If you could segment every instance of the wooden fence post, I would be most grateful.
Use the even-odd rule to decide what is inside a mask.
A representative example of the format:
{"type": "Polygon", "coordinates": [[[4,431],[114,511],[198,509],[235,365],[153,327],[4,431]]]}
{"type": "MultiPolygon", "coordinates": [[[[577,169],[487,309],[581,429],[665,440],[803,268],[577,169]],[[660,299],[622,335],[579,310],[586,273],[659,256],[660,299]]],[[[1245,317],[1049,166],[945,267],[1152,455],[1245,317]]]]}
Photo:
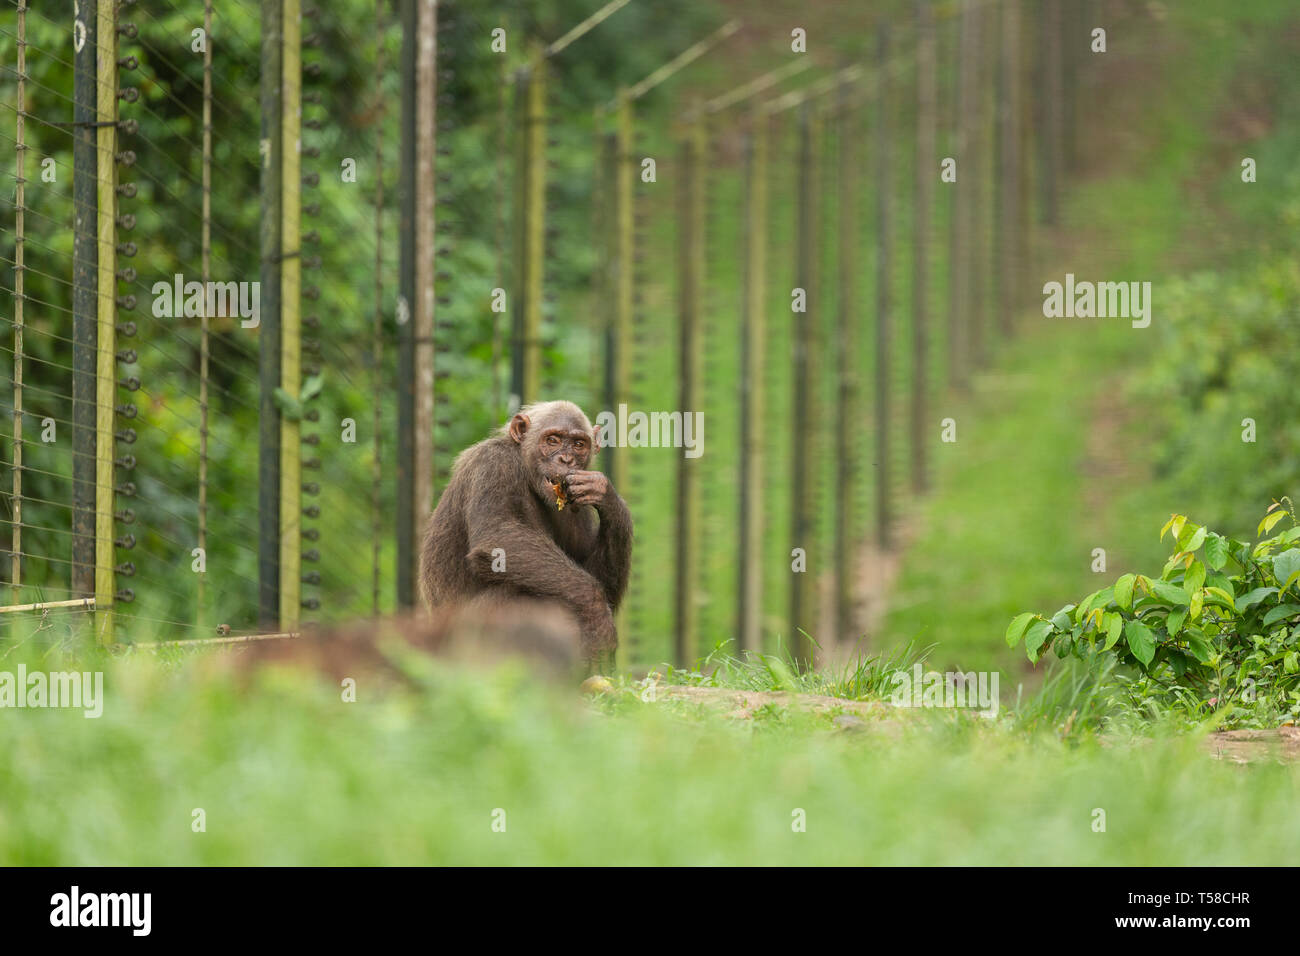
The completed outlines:
{"type": "Polygon", "coordinates": [[[890,125],[888,113],[887,69],[890,47],[888,27],[882,24],[877,35],[877,77],[875,90],[873,150],[875,154],[876,237],[875,406],[876,498],[876,525],[878,542],[883,549],[892,545],[892,478],[890,429],[891,425],[892,327],[892,249],[890,125]]]}
{"type": "MultiPolygon", "coordinates": [[[[282,27],[281,185],[282,189],[281,222],[281,348],[280,389],[293,401],[299,397],[301,384],[301,256],[301,155],[299,146],[301,125],[301,0],[284,0],[282,27]]],[[[301,454],[299,421],[290,415],[280,415],[280,629],[285,632],[298,630],[301,608],[301,454]]]]}
{"type": "Polygon", "coordinates": [[[79,6],[74,24],[73,185],[74,223],[73,252],[73,362],[72,385],[73,445],[73,503],[72,516],[71,589],[75,597],[92,597],[96,590],[96,449],[98,281],[97,190],[97,70],[98,0],[86,0],[79,6]]]}
{"type": "MultiPolygon", "coordinates": [[[[698,405],[699,333],[701,293],[703,285],[704,215],[705,204],[702,163],[707,145],[702,112],[697,110],[683,137],[682,160],[679,182],[679,239],[678,243],[679,307],[679,388],[678,409],[683,417],[693,414],[698,405]]],[[[698,503],[695,460],[687,458],[684,453],[678,458],[676,553],[674,653],[677,665],[684,667],[694,662],[696,651],[695,616],[695,598],[697,558],[698,503]]]]}
{"type": "Polygon", "coordinates": [[[259,585],[258,618],[260,627],[269,631],[279,627],[280,455],[280,413],[274,398],[280,382],[281,181],[282,21],[282,0],[261,0],[260,159],[260,272],[261,307],[258,333],[259,353],[259,412],[258,575],[259,585]]]}
{"type": "Polygon", "coordinates": [[[520,149],[515,208],[516,251],[512,363],[512,392],[521,406],[539,398],[541,362],[541,315],[545,246],[546,133],[545,116],[546,60],[540,49],[535,49],[526,72],[521,74],[517,91],[521,126],[518,132],[520,149]]]}
{"type": "Polygon", "coordinates": [[[921,494],[928,488],[927,462],[928,402],[930,347],[930,252],[935,177],[939,174],[936,162],[936,61],[934,16],[929,0],[917,0],[917,117],[914,207],[913,305],[913,371],[911,413],[911,482],[914,493],[921,494]]]}
{"type": "Polygon", "coordinates": [[[1015,314],[1022,299],[1020,288],[1017,233],[1020,227],[1019,201],[1020,163],[1020,87],[1018,82],[1020,70],[1019,3],[1015,0],[1003,0],[1001,15],[1001,50],[998,91],[998,142],[999,146],[998,181],[997,251],[1000,263],[997,301],[1001,320],[1000,329],[1005,337],[1014,331],[1015,314]]]}
{"type": "Polygon", "coordinates": [[[98,245],[95,482],[95,632],[101,645],[114,642],[113,606],[115,599],[114,484],[115,411],[117,386],[116,323],[116,232],[117,178],[116,174],[118,89],[117,36],[117,6],[112,0],[101,0],[97,5],[97,173],[97,227],[98,245]]]}
{"type": "Polygon", "coordinates": [[[976,0],[962,0],[957,78],[956,115],[956,155],[957,167],[950,227],[951,236],[948,345],[950,375],[953,385],[965,388],[970,372],[973,311],[971,304],[972,235],[976,162],[972,123],[978,75],[978,28],[976,20],[976,0]]]}
{"type": "Polygon", "coordinates": [[[837,107],[838,185],[838,239],[837,261],[838,283],[836,323],[832,350],[835,356],[836,412],[834,417],[835,477],[833,538],[834,544],[832,599],[833,620],[831,634],[833,641],[840,642],[851,639],[853,598],[856,579],[855,492],[855,429],[850,426],[856,419],[856,329],[859,319],[856,298],[856,275],[858,270],[857,153],[858,114],[851,104],[854,82],[846,80],[840,84],[837,107]]]}
{"type": "Polygon", "coordinates": [[[16,32],[17,74],[16,78],[15,189],[14,268],[14,319],[12,436],[13,448],[12,500],[13,517],[10,552],[11,604],[18,604],[21,598],[22,561],[23,556],[22,529],[23,418],[24,328],[25,264],[25,178],[26,42],[26,0],[18,0],[16,32]]]}
{"type": "Polygon", "coordinates": [[[766,262],[767,194],[767,119],[761,110],[754,110],[747,134],[744,193],[741,356],[740,369],[740,529],[739,533],[737,634],[741,651],[761,651],[762,581],[763,434],[758,424],[764,417],[763,377],[766,330],[765,300],[767,287],[766,262]]]}
{"type": "Polygon", "coordinates": [[[816,631],[817,573],[824,557],[817,548],[813,504],[815,493],[811,463],[814,430],[818,420],[811,381],[810,357],[816,349],[815,311],[818,307],[816,288],[816,179],[815,175],[816,137],[813,103],[806,101],[799,107],[798,128],[796,259],[796,286],[803,291],[803,311],[794,311],[791,473],[791,547],[803,550],[805,565],[801,572],[792,569],[788,641],[790,655],[798,666],[810,667],[812,658],[811,644],[806,635],[816,631]]]}

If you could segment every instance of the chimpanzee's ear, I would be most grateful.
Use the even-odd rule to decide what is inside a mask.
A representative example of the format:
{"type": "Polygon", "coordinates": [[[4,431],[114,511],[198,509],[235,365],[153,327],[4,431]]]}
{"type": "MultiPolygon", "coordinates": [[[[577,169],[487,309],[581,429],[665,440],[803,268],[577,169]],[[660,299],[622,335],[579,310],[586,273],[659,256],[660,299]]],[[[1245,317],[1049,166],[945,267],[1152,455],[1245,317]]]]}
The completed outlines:
{"type": "Polygon", "coordinates": [[[530,421],[528,417],[522,414],[516,414],[512,419],[508,428],[508,433],[513,440],[517,443],[522,443],[523,437],[530,425],[530,421]]]}
{"type": "Polygon", "coordinates": [[[596,454],[601,449],[600,438],[600,432],[602,430],[598,427],[593,427],[593,434],[592,455],[596,454]]]}

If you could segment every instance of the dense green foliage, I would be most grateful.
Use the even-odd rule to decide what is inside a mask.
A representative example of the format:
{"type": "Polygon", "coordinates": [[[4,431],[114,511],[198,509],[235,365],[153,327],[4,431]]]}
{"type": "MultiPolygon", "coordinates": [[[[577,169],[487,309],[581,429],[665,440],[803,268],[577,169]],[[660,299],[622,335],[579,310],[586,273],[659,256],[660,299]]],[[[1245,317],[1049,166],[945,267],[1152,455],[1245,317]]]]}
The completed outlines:
{"type": "Polygon", "coordinates": [[[1213,532],[1181,515],[1172,516],[1160,535],[1171,532],[1177,546],[1158,578],[1130,573],[1048,617],[1030,612],[1019,614],[1005,631],[1008,646],[1023,642],[1029,659],[1036,662],[1051,649],[1061,658],[1089,659],[1100,653],[1113,653],[1121,663],[1140,670],[1144,678],[1175,699],[1184,698],[1222,710],[1225,722],[1268,726],[1300,716],[1300,536],[1300,530],[1288,500],[1288,510],[1276,504],[1258,525],[1261,535],[1289,516],[1292,526],[1253,545],[1213,532]]]}
{"type": "Polygon", "coordinates": [[[1300,357],[1294,341],[1294,321],[1300,313],[1300,269],[1289,255],[1229,273],[1201,273],[1169,283],[1164,292],[1165,316],[1152,359],[1135,391],[1167,428],[1159,450],[1161,474],[1167,479],[1169,495],[1187,509],[1198,508],[1223,527],[1247,528],[1258,503],[1293,491],[1300,465],[1300,357]]]}
{"type": "MultiPolygon", "coordinates": [[[[122,238],[135,243],[134,279],[118,285],[138,306],[120,311],[119,323],[135,322],[137,362],[119,365],[120,378],[139,378],[139,392],[119,394],[138,407],[133,444],[135,497],[118,503],[133,510],[136,548],[117,557],[135,564],[135,605],[123,609],[124,636],[141,639],[202,623],[246,627],[255,624],[259,331],[227,318],[212,319],[208,476],[207,607],[196,612],[196,575],[189,570],[198,527],[199,407],[199,318],[154,315],[154,282],[200,278],[201,160],[204,61],[191,32],[202,25],[202,4],[170,3],[122,8],[137,36],[120,38],[120,54],[136,56],[139,68],[121,71],[121,85],[139,87],[139,101],[121,103],[120,116],[139,121],[138,133],[121,136],[137,160],[117,172],[138,191],[119,203],[137,222],[122,238]]],[[[320,5],[304,28],[303,173],[319,176],[319,186],[303,189],[305,250],[321,259],[303,278],[320,296],[303,300],[303,313],[319,320],[304,376],[321,384],[311,411],[319,444],[304,451],[320,465],[304,477],[319,484],[319,560],[321,617],[347,617],[371,609],[371,489],[375,416],[380,432],[381,605],[392,607],[397,266],[399,82],[400,32],[393,3],[343,0],[320,5]],[[356,443],[340,441],[345,419],[356,421],[356,443]],[[376,308],[381,315],[378,365],[372,329],[376,308]],[[343,181],[341,166],[355,159],[356,182],[343,181]]],[[[439,422],[435,441],[440,486],[453,454],[501,423],[507,404],[509,318],[490,311],[491,289],[511,284],[502,230],[509,227],[515,125],[508,77],[531,56],[530,40],[555,39],[593,11],[588,0],[509,1],[486,9],[474,4],[440,3],[438,215],[439,422]],[[498,25],[508,30],[507,54],[492,53],[490,33],[498,25]]],[[[72,449],[72,137],[72,32],[68,10],[32,5],[27,15],[26,419],[24,575],[28,600],[64,599],[69,579],[72,449]],[[55,441],[36,440],[47,417],[56,423],[55,441]],[[53,182],[41,176],[46,159],[53,161],[53,182]]],[[[711,5],[673,1],[633,5],[548,62],[552,140],[545,349],[548,391],[591,405],[599,385],[591,294],[594,109],[718,25],[711,5]]],[[[223,282],[259,279],[259,168],[260,6],[252,0],[233,0],[216,8],[212,27],[213,89],[212,278],[223,282]]],[[[16,36],[12,7],[0,23],[0,100],[8,109],[0,149],[12,148],[16,36]]],[[[3,356],[12,355],[11,297],[5,296],[3,356]]],[[[0,258],[13,262],[14,235],[6,212],[0,258]]],[[[641,106],[647,116],[663,109],[668,98],[656,91],[641,106]]]]}

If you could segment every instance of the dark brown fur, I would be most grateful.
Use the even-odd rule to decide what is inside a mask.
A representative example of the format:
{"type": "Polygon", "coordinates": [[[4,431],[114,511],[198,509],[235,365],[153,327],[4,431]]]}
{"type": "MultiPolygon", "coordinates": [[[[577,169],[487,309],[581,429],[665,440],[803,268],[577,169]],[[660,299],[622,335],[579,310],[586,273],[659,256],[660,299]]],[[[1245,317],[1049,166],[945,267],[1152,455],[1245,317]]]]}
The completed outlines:
{"type": "Polygon", "coordinates": [[[613,616],[625,594],[630,568],[633,523],[627,507],[602,473],[586,470],[598,446],[592,424],[576,405],[566,402],[549,402],[525,408],[500,432],[460,454],[449,482],[428,524],[421,553],[421,583],[425,601],[433,608],[454,606],[471,599],[491,601],[527,597],[557,602],[572,612],[578,622],[583,656],[590,662],[612,654],[618,643],[613,616]],[[558,511],[553,482],[563,476],[568,502],[558,511]],[[502,549],[506,569],[494,572],[494,549],[502,549]]]}

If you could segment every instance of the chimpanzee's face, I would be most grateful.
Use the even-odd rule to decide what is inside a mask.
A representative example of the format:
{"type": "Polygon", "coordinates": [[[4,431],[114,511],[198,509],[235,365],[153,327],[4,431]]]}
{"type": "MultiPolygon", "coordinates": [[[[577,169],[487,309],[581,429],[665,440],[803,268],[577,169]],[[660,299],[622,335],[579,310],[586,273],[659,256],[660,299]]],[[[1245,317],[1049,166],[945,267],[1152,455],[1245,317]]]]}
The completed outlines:
{"type": "Polygon", "coordinates": [[[531,409],[531,415],[522,413],[513,420],[510,433],[520,445],[525,464],[537,493],[545,500],[553,500],[556,496],[555,485],[574,472],[587,470],[597,447],[593,429],[588,419],[574,406],[564,403],[560,408],[531,409]]]}
{"type": "Polygon", "coordinates": [[[586,470],[592,454],[592,435],[587,429],[568,424],[543,428],[537,438],[537,454],[540,467],[553,481],[577,470],[586,470]]]}

